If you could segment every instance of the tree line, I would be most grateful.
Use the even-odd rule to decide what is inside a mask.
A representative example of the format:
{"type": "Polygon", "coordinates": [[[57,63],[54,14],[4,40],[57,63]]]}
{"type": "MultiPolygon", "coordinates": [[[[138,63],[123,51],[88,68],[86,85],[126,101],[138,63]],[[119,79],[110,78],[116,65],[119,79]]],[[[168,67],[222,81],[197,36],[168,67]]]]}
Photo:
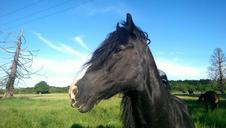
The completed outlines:
{"type": "Polygon", "coordinates": [[[209,90],[218,91],[219,89],[217,87],[217,81],[214,81],[210,79],[202,79],[198,80],[173,80],[169,81],[171,87],[171,91],[178,91],[186,93],[188,93],[188,89],[189,90],[196,92],[201,92],[201,93],[209,90]]]}
{"type": "MultiPolygon", "coordinates": [[[[38,83],[33,87],[19,88],[15,88],[14,90],[14,94],[38,94],[43,93],[41,94],[46,93],[67,93],[68,91],[69,86],[65,87],[61,87],[49,86],[45,81],[41,81],[38,83]]],[[[0,89],[0,95],[4,95],[5,91],[5,89],[0,89]]]]}
{"type": "MultiPolygon", "coordinates": [[[[210,79],[201,79],[199,80],[171,80],[169,81],[170,85],[170,91],[178,91],[186,93],[188,93],[188,90],[191,90],[195,92],[201,92],[201,93],[209,90],[213,90],[215,91],[219,90],[217,87],[217,81],[214,81],[210,79]]],[[[59,87],[49,86],[47,82],[43,81],[41,81],[34,86],[35,87],[19,88],[15,88],[14,90],[14,94],[23,94],[36,93],[40,93],[43,91],[48,91],[48,93],[67,93],[68,91],[69,86],[65,87],[59,87]]],[[[0,93],[2,96],[5,92],[5,89],[0,89],[0,93]]],[[[225,84],[224,88],[226,86],[225,84]]]]}

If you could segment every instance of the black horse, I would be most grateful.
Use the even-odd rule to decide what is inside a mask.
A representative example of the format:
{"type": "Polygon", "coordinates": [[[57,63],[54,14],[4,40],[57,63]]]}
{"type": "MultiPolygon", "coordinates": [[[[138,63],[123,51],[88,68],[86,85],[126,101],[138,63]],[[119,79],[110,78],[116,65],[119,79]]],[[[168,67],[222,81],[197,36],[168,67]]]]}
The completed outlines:
{"type": "Polygon", "coordinates": [[[217,108],[219,103],[220,98],[219,97],[216,92],[212,91],[208,91],[206,92],[205,93],[200,95],[198,99],[199,104],[200,103],[203,103],[205,105],[205,109],[208,111],[209,106],[211,110],[213,110],[217,108]]]}
{"type": "Polygon", "coordinates": [[[121,24],[117,24],[116,30],[109,34],[100,46],[100,47],[95,50],[90,60],[84,65],[89,66],[83,77],[76,83],[77,87],[77,91],[74,100],[71,100],[72,106],[77,108],[81,112],[88,112],[99,102],[103,99],[107,99],[120,92],[124,95],[121,103],[123,126],[125,128],[194,128],[194,125],[190,117],[185,104],[181,100],[170,94],[164,87],[162,82],[152,54],[148,46],[148,35],[136,26],[133,22],[131,14],[127,14],[126,21],[121,24]]]}

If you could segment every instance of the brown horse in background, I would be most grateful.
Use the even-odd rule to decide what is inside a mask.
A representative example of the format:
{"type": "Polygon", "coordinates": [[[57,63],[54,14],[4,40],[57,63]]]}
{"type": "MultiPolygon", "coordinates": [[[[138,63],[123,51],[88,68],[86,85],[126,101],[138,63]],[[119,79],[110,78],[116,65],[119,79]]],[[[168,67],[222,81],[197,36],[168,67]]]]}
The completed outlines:
{"type": "Polygon", "coordinates": [[[188,112],[186,105],[179,99],[168,92],[164,87],[162,82],[153,57],[148,45],[147,41],[149,41],[147,34],[137,27],[133,22],[131,14],[127,14],[126,21],[120,25],[117,24],[116,30],[109,34],[100,46],[100,47],[96,49],[91,58],[85,65],[89,67],[83,77],[76,83],[77,89],[75,93],[75,97],[71,97],[75,100],[71,100],[71,105],[76,108],[82,113],[90,111],[93,107],[103,99],[107,99],[118,93],[123,93],[123,97],[121,105],[123,125],[124,128],[194,128],[194,125],[188,112]]]}
{"type": "Polygon", "coordinates": [[[211,110],[213,110],[217,108],[219,104],[220,99],[216,92],[212,91],[209,91],[205,92],[206,93],[200,95],[198,99],[199,104],[200,103],[203,103],[205,105],[205,109],[208,111],[209,106],[211,110]]]}

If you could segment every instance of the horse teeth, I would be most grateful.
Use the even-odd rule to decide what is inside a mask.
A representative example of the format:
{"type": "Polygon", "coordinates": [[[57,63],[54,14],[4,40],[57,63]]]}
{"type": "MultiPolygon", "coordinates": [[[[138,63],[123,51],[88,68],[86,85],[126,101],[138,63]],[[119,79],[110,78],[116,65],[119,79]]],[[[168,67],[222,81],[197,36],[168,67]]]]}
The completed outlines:
{"type": "Polygon", "coordinates": [[[84,105],[84,104],[80,106],[79,106],[78,110],[81,110],[84,105]]]}

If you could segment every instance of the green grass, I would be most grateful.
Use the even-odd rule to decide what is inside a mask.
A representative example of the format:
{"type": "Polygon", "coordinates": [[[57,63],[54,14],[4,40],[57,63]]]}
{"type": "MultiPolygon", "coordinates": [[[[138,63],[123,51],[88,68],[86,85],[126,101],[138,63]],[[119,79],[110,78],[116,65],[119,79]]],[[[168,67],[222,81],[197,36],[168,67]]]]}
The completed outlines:
{"type": "Polygon", "coordinates": [[[91,111],[91,112],[83,114],[74,109],[70,107],[68,98],[67,94],[54,94],[38,95],[18,95],[14,98],[6,99],[0,99],[0,128],[72,128],[89,127],[93,128],[94,127],[121,127],[119,112],[119,108],[120,102],[119,98],[115,97],[109,100],[102,102],[91,111]]]}
{"type": "Polygon", "coordinates": [[[194,121],[197,128],[226,128],[226,102],[224,98],[221,98],[219,106],[220,107],[213,111],[210,110],[207,112],[204,107],[203,105],[199,104],[196,103],[197,97],[196,95],[192,96],[183,96],[182,97],[186,97],[188,98],[183,98],[187,104],[190,112],[192,116],[193,121],[194,121]]]}
{"type": "MultiPolygon", "coordinates": [[[[108,100],[103,101],[94,108],[91,112],[83,114],[78,112],[77,110],[70,107],[68,98],[67,94],[47,94],[43,95],[35,94],[21,94],[14,97],[15,98],[5,99],[0,99],[0,128],[80,128],[84,127],[95,128],[118,128],[122,127],[120,119],[120,97],[116,96],[108,100]]],[[[226,127],[226,101],[222,97],[219,109],[212,111],[206,112],[203,106],[196,104],[197,96],[178,95],[183,98],[187,104],[190,112],[197,128],[222,128],[226,127]]]]}

